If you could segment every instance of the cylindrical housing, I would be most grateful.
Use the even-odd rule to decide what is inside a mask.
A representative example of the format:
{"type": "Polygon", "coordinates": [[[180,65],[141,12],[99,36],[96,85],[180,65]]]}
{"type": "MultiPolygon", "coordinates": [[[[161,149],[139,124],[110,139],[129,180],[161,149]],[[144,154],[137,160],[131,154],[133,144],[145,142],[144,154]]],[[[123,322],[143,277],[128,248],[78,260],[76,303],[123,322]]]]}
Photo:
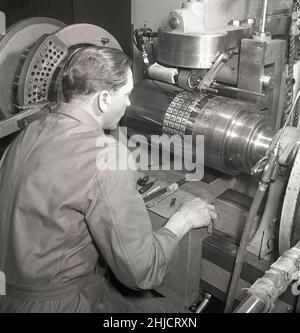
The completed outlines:
{"type": "Polygon", "coordinates": [[[176,67],[203,69],[209,69],[214,61],[218,53],[225,50],[225,33],[208,33],[210,32],[199,34],[185,34],[181,32],[168,31],[161,28],[158,31],[157,60],[161,63],[176,67]]]}
{"type": "Polygon", "coordinates": [[[205,147],[204,156],[205,165],[228,174],[248,173],[258,160],[263,157],[275,134],[274,127],[271,118],[259,114],[255,106],[244,102],[223,97],[187,91],[181,91],[169,85],[156,83],[149,80],[144,80],[137,85],[132,94],[132,104],[126,113],[127,125],[131,134],[158,135],[166,134],[171,135],[177,134],[184,135],[204,135],[204,143],[205,147]]]}

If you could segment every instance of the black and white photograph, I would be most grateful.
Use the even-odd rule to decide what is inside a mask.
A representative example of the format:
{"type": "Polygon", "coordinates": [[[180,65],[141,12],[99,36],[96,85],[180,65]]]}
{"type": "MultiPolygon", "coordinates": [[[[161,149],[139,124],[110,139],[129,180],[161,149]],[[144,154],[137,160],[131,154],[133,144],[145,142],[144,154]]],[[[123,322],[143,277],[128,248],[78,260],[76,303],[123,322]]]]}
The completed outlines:
{"type": "Polygon", "coordinates": [[[201,328],[201,320],[212,314],[300,314],[300,0],[0,0],[0,318],[9,314],[94,314],[98,329],[115,328],[131,331],[143,329],[201,328]]]}

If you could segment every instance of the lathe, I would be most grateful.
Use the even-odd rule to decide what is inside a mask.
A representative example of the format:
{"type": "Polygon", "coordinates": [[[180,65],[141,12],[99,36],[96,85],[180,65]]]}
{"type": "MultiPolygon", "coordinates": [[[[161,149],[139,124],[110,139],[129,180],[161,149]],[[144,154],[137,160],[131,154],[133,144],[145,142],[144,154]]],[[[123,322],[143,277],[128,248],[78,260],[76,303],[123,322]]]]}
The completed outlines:
{"type": "MultiPolygon", "coordinates": [[[[219,218],[214,224],[212,232],[205,230],[195,230],[186,236],[181,243],[178,261],[157,292],[187,307],[197,304],[197,311],[201,312],[212,296],[225,303],[225,312],[277,312],[300,311],[298,287],[300,266],[300,252],[299,193],[300,189],[299,114],[299,78],[295,74],[298,66],[300,22],[300,1],[239,1],[221,0],[217,11],[213,11],[213,1],[184,1],[182,7],[167,13],[164,24],[156,31],[147,26],[133,28],[134,51],[141,55],[142,62],[134,62],[135,70],[143,73],[144,78],[136,83],[126,115],[122,122],[126,127],[128,136],[142,135],[149,139],[153,136],[204,137],[204,178],[186,182],[179,181],[186,175],[184,171],[143,171],[158,182],[160,191],[143,194],[154,228],[163,225],[183,201],[198,196],[215,205],[219,218]],[[243,19],[230,16],[239,8],[245,13],[243,19]],[[175,183],[179,185],[171,191],[169,185],[175,183]],[[219,21],[213,15],[223,14],[219,21]]],[[[63,98],[61,83],[65,62],[78,48],[90,45],[122,49],[115,37],[100,27],[89,24],[77,24],[66,26],[63,22],[49,18],[30,18],[19,22],[7,30],[0,40],[0,135],[2,152],[17,133],[63,98]]]]}

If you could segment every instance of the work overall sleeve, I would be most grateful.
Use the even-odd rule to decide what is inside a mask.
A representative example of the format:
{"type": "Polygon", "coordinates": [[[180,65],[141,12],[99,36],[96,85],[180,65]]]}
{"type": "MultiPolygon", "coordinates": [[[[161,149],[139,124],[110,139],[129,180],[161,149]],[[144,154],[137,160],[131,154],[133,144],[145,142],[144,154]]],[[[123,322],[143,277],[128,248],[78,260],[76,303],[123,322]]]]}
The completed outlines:
{"type": "Polygon", "coordinates": [[[116,153],[116,146],[102,150],[98,158],[103,161],[98,165],[99,171],[93,181],[87,194],[86,221],[92,236],[99,250],[114,274],[123,284],[132,289],[151,289],[161,284],[171,264],[176,259],[179,239],[170,230],[163,228],[153,231],[150,219],[141,196],[135,188],[135,172],[131,170],[118,170],[121,166],[115,167],[117,156],[124,158],[127,149],[122,149],[122,153],[116,153]],[[104,163],[108,168],[104,170],[104,163]]]}

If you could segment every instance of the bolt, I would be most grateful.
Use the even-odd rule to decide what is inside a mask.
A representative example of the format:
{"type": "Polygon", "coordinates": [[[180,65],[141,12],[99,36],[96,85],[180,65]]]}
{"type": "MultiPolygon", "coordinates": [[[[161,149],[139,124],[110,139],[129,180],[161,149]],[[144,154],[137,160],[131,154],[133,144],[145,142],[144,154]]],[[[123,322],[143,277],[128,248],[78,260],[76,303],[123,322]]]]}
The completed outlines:
{"type": "Polygon", "coordinates": [[[178,18],[177,17],[173,17],[169,19],[169,25],[171,28],[172,29],[176,29],[180,24],[180,22],[178,18]]]}
{"type": "Polygon", "coordinates": [[[109,43],[110,39],[108,38],[101,38],[101,43],[104,45],[109,43]]]}

